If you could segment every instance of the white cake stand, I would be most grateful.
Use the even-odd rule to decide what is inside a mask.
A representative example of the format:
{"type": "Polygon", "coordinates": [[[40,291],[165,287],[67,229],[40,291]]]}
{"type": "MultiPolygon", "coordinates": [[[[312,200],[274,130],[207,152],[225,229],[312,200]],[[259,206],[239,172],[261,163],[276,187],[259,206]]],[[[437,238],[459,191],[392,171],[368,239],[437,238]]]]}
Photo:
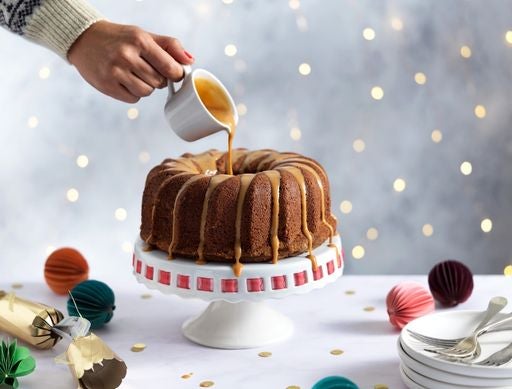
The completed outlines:
{"type": "Polygon", "coordinates": [[[156,289],[168,294],[174,294],[188,298],[198,298],[211,302],[199,316],[187,320],[182,327],[185,337],[192,341],[205,346],[226,349],[238,349],[258,347],[286,339],[293,333],[293,322],[279,312],[266,306],[263,301],[270,298],[281,298],[294,294],[306,293],[336,280],[343,272],[343,254],[340,236],[336,235],[333,239],[333,243],[338,248],[339,256],[334,246],[329,247],[327,242],[317,248],[313,252],[317,259],[318,270],[313,272],[311,262],[305,255],[280,260],[276,265],[269,263],[245,264],[240,278],[235,276],[229,264],[208,263],[204,265],[197,265],[193,260],[176,258],[170,261],[166,254],[158,250],[145,251],[146,244],[140,239],[136,240],[132,262],[134,274],[139,282],[151,289],[156,289]]]}

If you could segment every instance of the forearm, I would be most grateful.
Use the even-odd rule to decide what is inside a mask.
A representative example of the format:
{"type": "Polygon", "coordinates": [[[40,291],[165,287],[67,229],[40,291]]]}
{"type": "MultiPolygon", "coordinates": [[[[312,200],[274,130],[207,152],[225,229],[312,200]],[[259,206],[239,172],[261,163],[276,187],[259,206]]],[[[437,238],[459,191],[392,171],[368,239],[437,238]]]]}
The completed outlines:
{"type": "Polygon", "coordinates": [[[100,13],[84,0],[0,0],[0,25],[10,30],[50,49],[62,57],[66,58],[69,48],[84,31],[94,23],[105,18],[100,13]]]}

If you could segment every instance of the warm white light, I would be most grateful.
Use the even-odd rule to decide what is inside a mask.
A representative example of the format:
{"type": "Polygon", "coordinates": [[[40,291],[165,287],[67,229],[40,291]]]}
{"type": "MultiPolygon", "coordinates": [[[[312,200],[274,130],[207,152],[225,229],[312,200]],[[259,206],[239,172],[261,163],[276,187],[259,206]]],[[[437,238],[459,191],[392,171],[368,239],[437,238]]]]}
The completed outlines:
{"type": "Polygon", "coordinates": [[[504,269],[504,275],[507,277],[512,277],[512,265],[507,265],[504,269]]]}
{"type": "Polygon", "coordinates": [[[362,33],[364,39],[369,41],[375,39],[376,33],[375,35],[375,31],[371,28],[365,28],[362,33]]]}
{"type": "Polygon", "coordinates": [[[298,0],[289,0],[288,4],[291,9],[296,10],[300,8],[300,1],[298,0]]]}
{"type": "Polygon", "coordinates": [[[416,83],[420,85],[424,85],[426,83],[427,79],[425,74],[421,72],[417,72],[414,76],[414,79],[416,83]]]}
{"type": "Polygon", "coordinates": [[[228,4],[226,5],[232,4],[234,0],[222,0],[224,4],[228,4]]]}
{"type": "Polygon", "coordinates": [[[493,226],[492,220],[488,218],[481,220],[481,227],[482,231],[487,233],[491,231],[493,226]]]}
{"type": "Polygon", "coordinates": [[[49,68],[45,66],[46,67],[42,67],[39,71],[39,75],[40,79],[48,79],[51,73],[49,68]]]}
{"type": "Polygon", "coordinates": [[[115,211],[114,215],[115,217],[118,221],[122,221],[126,220],[127,216],[127,211],[123,208],[117,208],[115,211]]]}
{"type": "Polygon", "coordinates": [[[378,238],[379,234],[378,230],[376,228],[372,227],[368,229],[366,235],[369,240],[375,240],[378,238]]]}
{"type": "Polygon", "coordinates": [[[27,126],[30,128],[34,128],[38,126],[39,122],[37,117],[35,116],[30,116],[27,121],[27,126]]]}
{"type": "Polygon", "coordinates": [[[442,132],[438,129],[434,129],[431,134],[431,138],[433,142],[438,143],[442,141],[442,132]]]}
{"type": "Polygon", "coordinates": [[[149,162],[150,158],[150,156],[149,152],[145,151],[141,151],[138,156],[138,158],[141,163],[145,163],[149,162]]]}
{"type": "Polygon", "coordinates": [[[340,209],[342,213],[347,214],[349,214],[352,210],[352,204],[351,202],[347,200],[343,200],[340,205],[340,209]]]}
{"type": "Polygon", "coordinates": [[[460,170],[463,175],[470,175],[472,172],[472,165],[470,162],[466,161],[463,161],[460,166],[460,170]]]}
{"type": "Polygon", "coordinates": [[[505,39],[507,43],[512,44],[512,31],[510,30],[508,30],[505,34],[505,39]]]}
{"type": "Polygon", "coordinates": [[[384,93],[383,89],[379,86],[373,86],[371,90],[371,94],[372,98],[376,100],[380,100],[383,98],[384,94],[384,93]]]}
{"type": "Polygon", "coordinates": [[[485,106],[481,105],[476,105],[474,109],[474,113],[477,118],[481,119],[485,118],[486,114],[486,110],[485,106]]]}
{"type": "Polygon", "coordinates": [[[87,156],[85,155],[79,155],[76,160],[76,163],[80,168],[84,168],[88,166],[89,160],[87,156]]]}
{"type": "Polygon", "coordinates": [[[310,74],[311,72],[311,66],[307,63],[303,63],[301,64],[300,64],[298,69],[300,74],[305,76],[310,74]]]}
{"type": "Polygon", "coordinates": [[[422,232],[424,236],[429,237],[433,235],[434,230],[432,225],[430,224],[424,224],[422,228],[422,232]]]}
{"type": "Polygon", "coordinates": [[[237,104],[236,108],[239,115],[240,116],[244,116],[247,112],[247,106],[245,104],[241,103],[237,104]]]}
{"type": "Polygon", "coordinates": [[[69,188],[66,194],[66,196],[68,201],[72,202],[76,202],[79,198],[79,194],[78,190],[74,188],[69,188]]]}
{"type": "Polygon", "coordinates": [[[130,120],[134,120],[135,119],[139,116],[139,112],[137,108],[132,108],[134,107],[127,109],[127,116],[130,120]]]}
{"type": "Polygon", "coordinates": [[[297,141],[301,139],[302,135],[300,128],[296,127],[292,127],[290,130],[290,135],[291,139],[297,141]]]}
{"type": "Polygon", "coordinates": [[[391,26],[394,30],[398,31],[401,31],[403,28],[403,24],[402,20],[396,17],[391,19],[391,26]]]}
{"type": "Polygon", "coordinates": [[[237,47],[233,44],[228,44],[227,46],[226,44],[224,51],[225,55],[231,57],[236,55],[237,51],[237,47]]]}
{"type": "Polygon", "coordinates": [[[354,151],[355,151],[359,153],[363,152],[365,149],[365,142],[361,139],[355,139],[353,143],[353,147],[354,151]]]}
{"type": "Polygon", "coordinates": [[[299,31],[304,32],[306,32],[308,29],[308,22],[305,16],[301,15],[298,15],[296,19],[296,23],[299,30],[299,31]]]}
{"type": "Polygon", "coordinates": [[[470,58],[472,54],[471,50],[469,46],[468,46],[465,45],[460,48],[460,55],[464,58],[470,58]]]}
{"type": "Polygon", "coordinates": [[[133,251],[133,247],[132,243],[128,241],[124,241],[121,246],[122,250],[127,253],[132,253],[133,251]]]}
{"type": "Polygon", "coordinates": [[[353,247],[352,251],[352,255],[354,259],[359,259],[363,258],[365,254],[365,250],[363,246],[359,245],[357,245],[353,247]]]}
{"type": "Polygon", "coordinates": [[[393,184],[393,187],[396,192],[400,192],[404,191],[406,187],[406,183],[404,179],[400,178],[396,178],[393,184]]]}

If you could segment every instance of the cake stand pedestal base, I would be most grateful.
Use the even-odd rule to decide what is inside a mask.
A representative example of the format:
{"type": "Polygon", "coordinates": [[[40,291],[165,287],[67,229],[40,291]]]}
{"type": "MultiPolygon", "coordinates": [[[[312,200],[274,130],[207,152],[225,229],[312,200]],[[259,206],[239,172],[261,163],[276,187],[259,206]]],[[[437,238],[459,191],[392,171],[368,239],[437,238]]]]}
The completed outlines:
{"type": "Polygon", "coordinates": [[[282,314],[261,302],[244,301],[232,303],[220,300],[211,302],[208,306],[200,315],[185,322],[182,327],[184,336],[194,342],[209,347],[225,349],[241,349],[258,347],[284,340],[291,336],[293,332],[293,322],[282,314]]]}

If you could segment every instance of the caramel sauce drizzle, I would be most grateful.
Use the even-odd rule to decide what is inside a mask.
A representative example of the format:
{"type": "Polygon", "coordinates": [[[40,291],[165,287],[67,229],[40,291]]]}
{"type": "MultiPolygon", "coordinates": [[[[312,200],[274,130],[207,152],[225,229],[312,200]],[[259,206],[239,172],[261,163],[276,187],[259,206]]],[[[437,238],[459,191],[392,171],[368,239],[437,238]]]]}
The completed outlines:
{"type": "Polygon", "coordinates": [[[284,166],[278,169],[283,169],[287,171],[293,175],[297,181],[301,192],[302,226],[303,233],[306,237],[308,241],[308,253],[307,257],[311,262],[313,271],[317,271],[318,267],[316,259],[312,252],[313,251],[312,244],[313,239],[311,233],[308,228],[307,223],[307,212],[306,193],[306,189],[305,180],[301,170],[299,168],[291,166],[284,166]]]}
{"type": "Polygon", "coordinates": [[[241,243],[241,230],[242,210],[247,190],[255,175],[253,174],[241,174],[240,177],[240,189],[238,194],[237,203],[237,208],[236,219],[235,223],[236,231],[234,251],[235,259],[235,263],[233,267],[234,274],[238,277],[240,276],[242,271],[243,265],[240,260],[242,254],[241,243]]]}
{"type": "Polygon", "coordinates": [[[196,260],[196,264],[204,264],[207,262],[204,258],[205,231],[209,199],[210,199],[211,195],[218,185],[232,176],[226,175],[215,175],[210,179],[203,203],[202,210],[200,228],[200,242],[197,251],[198,259],[196,260]]]}
{"type": "Polygon", "coordinates": [[[265,171],[264,173],[269,179],[271,184],[272,200],[272,216],[271,235],[272,257],[272,261],[274,265],[278,262],[279,252],[279,240],[278,236],[279,220],[279,209],[280,187],[280,173],[276,170],[272,171],[265,171]]]}

